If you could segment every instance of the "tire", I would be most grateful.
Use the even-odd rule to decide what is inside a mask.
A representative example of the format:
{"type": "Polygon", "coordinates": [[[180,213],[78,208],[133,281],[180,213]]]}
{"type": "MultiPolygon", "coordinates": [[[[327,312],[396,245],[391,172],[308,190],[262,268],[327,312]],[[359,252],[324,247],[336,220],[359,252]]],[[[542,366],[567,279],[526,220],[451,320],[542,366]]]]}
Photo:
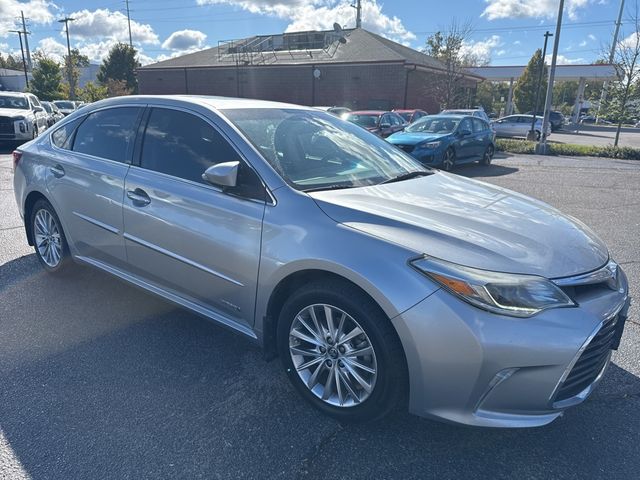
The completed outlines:
{"type": "Polygon", "coordinates": [[[351,422],[369,421],[381,418],[394,409],[405,394],[407,382],[406,365],[403,350],[394,328],[389,320],[375,303],[364,293],[349,283],[320,281],[311,283],[297,290],[285,303],[280,313],[277,328],[278,351],[285,373],[303,398],[320,411],[340,421],[351,422]],[[336,338],[332,340],[328,327],[327,307],[330,313],[336,338]],[[336,334],[342,324],[342,334],[336,334]],[[340,389],[336,381],[336,375],[340,382],[340,389]],[[352,372],[360,377],[361,383],[352,372]],[[315,311],[315,322],[312,315],[315,311]]]}
{"type": "Polygon", "coordinates": [[[63,274],[69,271],[73,263],[69,251],[68,245],[59,218],[50,203],[43,199],[39,199],[33,206],[30,217],[30,230],[36,255],[40,263],[47,272],[57,274],[63,274]]]}
{"type": "Polygon", "coordinates": [[[452,148],[448,148],[445,152],[442,162],[442,169],[448,172],[452,171],[455,167],[456,161],[456,156],[455,152],[452,148]]]}
{"type": "Polygon", "coordinates": [[[488,166],[491,164],[494,153],[494,149],[493,145],[489,145],[486,149],[480,162],[483,165],[488,166]]]}

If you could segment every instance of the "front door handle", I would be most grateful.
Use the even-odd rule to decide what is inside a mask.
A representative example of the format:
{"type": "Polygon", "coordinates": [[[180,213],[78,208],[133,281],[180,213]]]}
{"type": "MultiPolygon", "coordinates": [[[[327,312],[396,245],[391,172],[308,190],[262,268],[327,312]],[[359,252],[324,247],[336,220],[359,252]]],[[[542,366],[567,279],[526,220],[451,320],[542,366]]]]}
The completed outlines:
{"type": "Polygon", "coordinates": [[[139,188],[134,189],[136,190],[127,190],[126,194],[128,198],[132,201],[135,206],[144,206],[149,205],[151,201],[147,193],[143,190],[139,188]]]}
{"type": "Polygon", "coordinates": [[[60,178],[64,176],[65,175],[65,171],[63,167],[61,165],[57,164],[54,166],[50,167],[50,171],[56,178],[60,178]]]}

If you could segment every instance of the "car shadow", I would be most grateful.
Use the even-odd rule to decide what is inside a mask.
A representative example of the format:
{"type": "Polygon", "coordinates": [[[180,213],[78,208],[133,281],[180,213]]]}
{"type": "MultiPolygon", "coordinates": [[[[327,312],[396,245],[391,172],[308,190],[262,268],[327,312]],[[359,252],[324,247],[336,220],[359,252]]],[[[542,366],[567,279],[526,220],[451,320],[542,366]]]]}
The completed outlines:
{"type": "MultiPolygon", "coordinates": [[[[470,163],[468,164],[463,164],[456,167],[452,172],[469,178],[478,177],[495,177],[508,175],[517,172],[519,168],[502,164],[497,164],[493,163],[488,166],[475,163],[470,163]]],[[[496,156],[497,159],[508,158],[507,156],[502,157],[496,156]]]]}
{"type": "Polygon", "coordinates": [[[459,478],[480,477],[503,478],[591,478],[603,471],[613,478],[634,477],[640,464],[636,449],[640,430],[640,379],[614,364],[593,398],[547,427],[528,430],[473,429],[426,420],[399,412],[381,421],[362,425],[340,424],[309,408],[289,385],[277,362],[264,362],[260,351],[241,337],[97,271],[81,268],[63,279],[43,273],[32,254],[0,266],[2,305],[0,330],[0,445],[7,444],[12,455],[8,461],[32,478],[292,478],[297,477],[320,478],[459,478]]]}
{"type": "Polygon", "coordinates": [[[10,154],[16,149],[17,145],[16,143],[0,142],[0,155],[3,154],[10,154]]]}

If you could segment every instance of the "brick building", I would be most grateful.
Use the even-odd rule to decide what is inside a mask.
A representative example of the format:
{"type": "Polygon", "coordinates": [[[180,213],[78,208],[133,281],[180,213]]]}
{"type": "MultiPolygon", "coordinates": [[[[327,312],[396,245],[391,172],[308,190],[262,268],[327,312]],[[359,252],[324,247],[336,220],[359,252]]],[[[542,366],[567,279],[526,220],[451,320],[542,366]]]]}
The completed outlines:
{"type": "MultiPolygon", "coordinates": [[[[137,70],[140,94],[200,94],[252,98],[288,102],[307,105],[346,106],[353,109],[421,108],[431,113],[439,111],[439,104],[429,87],[445,68],[438,60],[363,29],[339,31],[311,31],[252,37],[241,40],[222,42],[216,47],[142,67],[137,70]]],[[[470,74],[460,81],[468,91],[471,99],[476,85],[483,78],[470,74]]]]}

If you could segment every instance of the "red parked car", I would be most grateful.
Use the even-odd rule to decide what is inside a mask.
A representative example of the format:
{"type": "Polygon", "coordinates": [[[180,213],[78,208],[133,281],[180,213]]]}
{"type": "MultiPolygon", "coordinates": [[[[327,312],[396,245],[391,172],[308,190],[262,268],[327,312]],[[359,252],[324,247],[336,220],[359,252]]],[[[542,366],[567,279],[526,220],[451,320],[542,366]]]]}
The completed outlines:
{"type": "Polygon", "coordinates": [[[423,117],[428,115],[427,111],[416,109],[394,109],[393,112],[398,114],[409,124],[414,122],[423,117]]]}
{"type": "Polygon", "coordinates": [[[358,125],[379,136],[385,138],[392,134],[403,130],[407,124],[401,116],[394,112],[380,111],[375,111],[358,111],[350,112],[343,117],[346,120],[358,125]]]}

